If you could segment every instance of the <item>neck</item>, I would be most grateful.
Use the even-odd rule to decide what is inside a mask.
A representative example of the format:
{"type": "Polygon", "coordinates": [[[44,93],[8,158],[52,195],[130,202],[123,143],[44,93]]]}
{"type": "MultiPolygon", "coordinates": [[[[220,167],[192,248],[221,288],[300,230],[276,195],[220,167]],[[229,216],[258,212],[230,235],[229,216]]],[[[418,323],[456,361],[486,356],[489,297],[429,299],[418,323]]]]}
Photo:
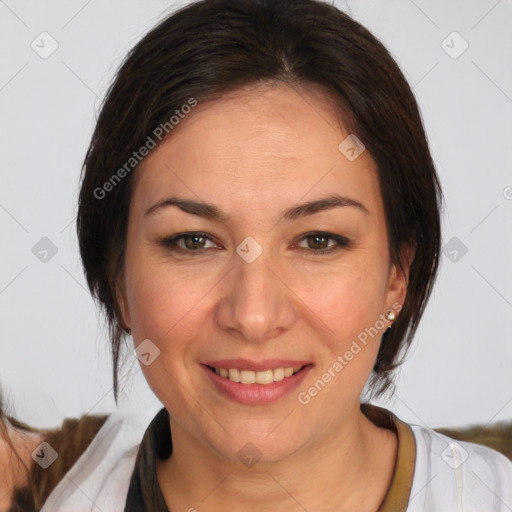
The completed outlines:
{"type": "Polygon", "coordinates": [[[391,482],[397,454],[397,438],[393,431],[377,427],[358,410],[327,437],[303,447],[282,461],[262,463],[247,467],[238,461],[226,460],[208,446],[199,442],[171,419],[173,451],[169,459],[157,461],[157,472],[160,488],[170,510],[199,510],[206,512],[228,509],[232,512],[251,512],[265,509],[308,510],[320,509],[341,512],[347,510],[376,511],[383,500],[391,482]]]}

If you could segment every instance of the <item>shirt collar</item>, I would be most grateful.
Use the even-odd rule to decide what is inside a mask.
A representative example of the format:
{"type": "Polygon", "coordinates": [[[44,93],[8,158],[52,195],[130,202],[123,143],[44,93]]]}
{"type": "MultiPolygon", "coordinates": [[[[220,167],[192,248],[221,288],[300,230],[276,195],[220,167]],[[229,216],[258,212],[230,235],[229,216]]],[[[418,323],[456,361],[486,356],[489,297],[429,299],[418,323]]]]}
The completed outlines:
{"type": "MultiPolygon", "coordinates": [[[[172,453],[172,441],[170,429],[170,415],[164,406],[153,419],[146,430],[138,449],[134,469],[131,478],[124,512],[139,512],[143,510],[150,510],[154,512],[169,512],[158,482],[156,470],[157,459],[167,459],[172,453]]],[[[416,454],[414,435],[410,426],[400,420],[388,410],[369,403],[363,403],[360,410],[377,426],[393,430],[398,436],[398,454],[394,472],[390,486],[378,512],[403,512],[407,509],[413,480],[416,454]]]]}

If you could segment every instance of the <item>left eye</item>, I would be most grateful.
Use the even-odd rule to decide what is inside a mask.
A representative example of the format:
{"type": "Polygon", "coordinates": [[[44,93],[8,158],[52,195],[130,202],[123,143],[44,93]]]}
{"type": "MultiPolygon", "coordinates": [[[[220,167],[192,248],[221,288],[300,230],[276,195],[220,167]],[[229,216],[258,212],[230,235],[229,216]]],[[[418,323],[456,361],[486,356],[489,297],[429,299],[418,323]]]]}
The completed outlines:
{"type": "Polygon", "coordinates": [[[300,240],[306,240],[308,247],[305,249],[311,249],[314,254],[320,254],[331,253],[349,245],[349,241],[347,238],[329,233],[321,232],[311,232],[304,235],[300,240]],[[329,240],[334,242],[331,246],[327,245],[329,240]],[[317,246],[312,248],[311,245],[317,246]]]}

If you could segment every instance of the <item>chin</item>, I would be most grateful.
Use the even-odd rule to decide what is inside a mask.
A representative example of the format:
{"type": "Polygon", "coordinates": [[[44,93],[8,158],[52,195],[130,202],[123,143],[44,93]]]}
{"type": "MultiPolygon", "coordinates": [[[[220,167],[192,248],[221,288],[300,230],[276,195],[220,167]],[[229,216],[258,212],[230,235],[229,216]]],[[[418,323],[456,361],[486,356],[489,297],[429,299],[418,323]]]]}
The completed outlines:
{"type": "Polygon", "coordinates": [[[255,439],[253,440],[246,437],[242,439],[236,439],[230,447],[225,447],[228,452],[223,455],[237,464],[241,463],[245,466],[249,468],[256,464],[267,464],[278,463],[290,457],[297,450],[298,446],[294,443],[290,443],[284,444],[282,439],[269,441],[255,439]]]}

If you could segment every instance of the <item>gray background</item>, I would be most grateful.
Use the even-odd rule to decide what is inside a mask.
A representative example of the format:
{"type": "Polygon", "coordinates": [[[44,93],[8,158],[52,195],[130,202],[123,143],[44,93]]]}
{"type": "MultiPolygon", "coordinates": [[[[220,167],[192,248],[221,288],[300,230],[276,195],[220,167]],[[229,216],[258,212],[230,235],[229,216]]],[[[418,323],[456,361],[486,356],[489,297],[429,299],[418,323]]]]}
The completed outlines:
{"type": "MultiPolygon", "coordinates": [[[[39,427],[58,426],[64,417],[111,412],[114,408],[110,356],[106,329],[87,290],[80,263],[75,230],[75,217],[80,169],[101,100],[120,61],[145,32],[179,3],[166,1],[27,1],[0,0],[0,102],[1,150],[0,227],[0,383],[18,418],[39,427]],[[51,240],[58,251],[43,263],[32,251],[43,236],[51,240]],[[46,60],[31,47],[31,43],[41,52],[51,49],[52,39],[39,35],[46,30],[59,46],[46,60]]],[[[512,347],[510,331],[512,315],[512,35],[512,0],[465,1],[360,0],[335,3],[374,33],[395,57],[416,93],[447,201],[443,222],[445,249],[439,279],[407,361],[399,373],[396,395],[384,404],[408,422],[430,426],[456,426],[512,419],[512,347]],[[469,46],[460,56],[466,40],[469,46]]],[[[149,404],[158,405],[141,374],[138,362],[128,349],[122,384],[128,401],[136,397],[149,404]]]]}

